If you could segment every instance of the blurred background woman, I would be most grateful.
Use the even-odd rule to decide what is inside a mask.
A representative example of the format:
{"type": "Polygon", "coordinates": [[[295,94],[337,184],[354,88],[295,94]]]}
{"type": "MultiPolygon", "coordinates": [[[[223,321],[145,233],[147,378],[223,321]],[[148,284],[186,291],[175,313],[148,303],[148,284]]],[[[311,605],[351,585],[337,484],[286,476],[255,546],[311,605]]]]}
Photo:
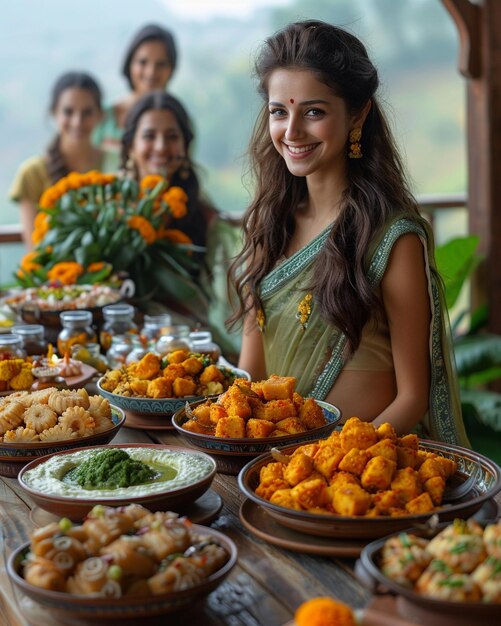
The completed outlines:
{"type": "Polygon", "coordinates": [[[49,145],[44,155],[31,157],[20,166],[10,190],[10,198],[20,204],[23,239],[28,249],[32,247],[31,236],[39,198],[45,190],[71,171],[84,172],[95,169],[103,171],[111,171],[111,166],[102,150],[94,146],[91,141],[91,134],[102,118],[101,101],[101,91],[95,79],[88,74],[80,72],[69,72],[62,75],[56,82],[52,91],[49,110],[55,122],[57,133],[49,145]]]}
{"type": "Polygon", "coordinates": [[[121,140],[126,118],[129,111],[141,96],[156,90],[164,91],[175,70],[177,62],[177,51],[173,35],[166,29],[155,24],[150,24],[141,28],[132,39],[126,51],[122,68],[122,74],[126,79],[131,91],[124,97],[109,107],[105,108],[103,121],[96,129],[93,135],[94,144],[112,153],[119,154],[121,145],[121,140]]]}

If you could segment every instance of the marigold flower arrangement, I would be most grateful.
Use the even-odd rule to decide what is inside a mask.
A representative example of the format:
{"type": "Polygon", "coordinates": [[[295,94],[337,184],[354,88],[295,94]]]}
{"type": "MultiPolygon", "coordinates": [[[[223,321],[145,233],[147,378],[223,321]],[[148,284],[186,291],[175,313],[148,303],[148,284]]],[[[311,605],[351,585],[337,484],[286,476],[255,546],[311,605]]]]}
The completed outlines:
{"type": "Polygon", "coordinates": [[[24,287],[35,287],[48,282],[64,285],[104,283],[121,273],[127,273],[135,282],[137,296],[143,296],[161,290],[177,297],[194,289],[192,277],[197,269],[196,255],[192,252],[199,250],[185,233],[175,228],[175,220],[186,215],[188,199],[183,189],[168,185],[168,181],[159,176],[147,176],[139,184],[135,181],[95,171],[84,173],[71,173],[46,190],[41,198],[32,236],[35,248],[22,258],[15,278],[24,287]]]}

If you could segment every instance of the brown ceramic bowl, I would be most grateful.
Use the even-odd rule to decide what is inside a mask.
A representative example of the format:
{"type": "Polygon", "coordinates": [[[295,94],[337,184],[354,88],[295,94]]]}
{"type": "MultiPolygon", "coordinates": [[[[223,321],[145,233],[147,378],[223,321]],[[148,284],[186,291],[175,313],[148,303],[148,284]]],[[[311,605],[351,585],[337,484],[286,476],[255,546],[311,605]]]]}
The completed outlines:
{"type": "Polygon", "coordinates": [[[156,444],[122,444],[81,448],[77,451],[73,450],[64,451],[52,456],[35,460],[24,467],[19,474],[18,480],[23,489],[39,507],[61,517],[67,517],[73,520],[81,520],[97,503],[109,506],[119,506],[128,504],[132,502],[140,504],[153,511],[178,510],[195,501],[209,489],[216,472],[216,464],[210,456],[198,451],[180,447],[156,444]],[[189,481],[187,477],[183,486],[171,488],[167,480],[164,486],[155,492],[144,495],[138,495],[134,492],[134,488],[122,489],[118,495],[99,496],[89,490],[89,497],[83,497],[76,492],[72,496],[71,491],[66,495],[56,495],[50,492],[50,487],[45,491],[32,487],[26,483],[26,474],[31,470],[57,457],[65,456],[85,450],[100,451],[112,448],[133,449],[150,449],[154,452],[159,451],[181,453],[188,461],[197,457],[206,464],[206,471],[203,476],[189,481]]]}
{"type": "MultiPolygon", "coordinates": [[[[259,483],[259,473],[262,467],[273,461],[270,452],[248,463],[241,471],[238,478],[239,486],[246,496],[265,509],[267,513],[284,526],[306,534],[339,538],[362,539],[380,538],[391,533],[398,532],[420,523],[424,523],[432,514],[407,515],[397,517],[385,516],[366,518],[313,513],[291,509],[274,504],[256,495],[255,490],[259,483]]],[[[457,503],[444,505],[433,513],[438,515],[441,522],[458,518],[467,518],[474,514],[501,489],[501,468],[494,462],[482,455],[462,447],[430,441],[420,440],[420,448],[455,460],[458,465],[458,471],[454,478],[454,482],[462,483],[474,472],[478,472],[478,480],[470,493],[457,503]]],[[[298,445],[280,450],[290,454],[298,445]]]]}
{"type": "MultiPolygon", "coordinates": [[[[363,550],[356,566],[357,576],[376,593],[385,591],[398,596],[397,601],[397,608],[401,616],[418,624],[429,626],[490,626],[499,623],[499,604],[480,602],[459,602],[439,600],[422,595],[394,581],[381,572],[379,565],[383,546],[388,537],[369,543],[363,550]]],[[[433,531],[415,528],[411,528],[407,532],[431,539],[448,524],[442,524],[433,531]]]]}
{"type": "Polygon", "coordinates": [[[0,442],[0,475],[15,478],[23,467],[36,459],[67,450],[72,450],[78,448],[106,444],[114,438],[124,423],[125,417],[123,410],[115,406],[112,406],[112,415],[114,426],[108,430],[103,432],[72,440],[65,440],[58,442],[12,443],[0,442]]]}
{"type": "Polygon", "coordinates": [[[235,565],[237,560],[237,549],[233,541],[221,533],[210,528],[193,525],[191,529],[203,535],[209,535],[227,550],[229,558],[225,565],[200,584],[186,590],[151,596],[126,596],[118,598],[79,596],[61,592],[44,590],[26,582],[21,574],[21,564],[30,543],[25,543],[10,555],[7,565],[8,574],[16,592],[39,604],[59,623],[69,626],[89,626],[89,624],[105,624],[118,623],[130,625],[151,624],[167,624],[166,618],[160,617],[169,613],[185,609],[217,587],[226,577],[235,565]]]}
{"type": "MultiPolygon", "coordinates": [[[[301,433],[277,437],[255,438],[225,438],[191,432],[182,427],[187,420],[185,404],[172,416],[172,423],[174,427],[188,443],[209,453],[215,458],[220,472],[231,474],[238,474],[241,468],[252,458],[269,451],[273,446],[300,445],[326,437],[332,432],[341,419],[341,411],[335,406],[323,401],[317,401],[321,407],[325,417],[328,421],[324,426],[301,433]]],[[[191,409],[206,401],[205,399],[190,404],[191,409]]]]}

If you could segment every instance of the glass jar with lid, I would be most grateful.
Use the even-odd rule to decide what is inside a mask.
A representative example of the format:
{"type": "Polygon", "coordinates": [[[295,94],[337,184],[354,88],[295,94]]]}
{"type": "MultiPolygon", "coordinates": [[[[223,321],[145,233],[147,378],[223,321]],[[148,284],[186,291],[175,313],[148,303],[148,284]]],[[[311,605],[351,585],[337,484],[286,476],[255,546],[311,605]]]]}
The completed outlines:
{"type": "Polygon", "coordinates": [[[89,343],[84,346],[77,344],[72,347],[72,353],[71,355],[74,359],[87,364],[95,368],[99,373],[104,374],[108,369],[108,364],[106,358],[101,352],[101,347],[99,343],[89,343]]]}
{"type": "Polygon", "coordinates": [[[191,350],[190,331],[190,327],[187,325],[171,325],[164,328],[164,333],[158,340],[156,344],[156,351],[162,356],[177,350],[191,350]]]}
{"type": "Polygon", "coordinates": [[[106,353],[106,358],[111,369],[120,369],[126,362],[127,357],[132,349],[131,335],[114,335],[111,340],[111,345],[109,349],[106,353]]]}
{"type": "Polygon", "coordinates": [[[144,315],[144,325],[141,331],[141,335],[144,336],[147,340],[156,342],[165,333],[165,329],[171,326],[172,322],[171,317],[168,313],[157,315],[144,315]]]}
{"type": "Polygon", "coordinates": [[[134,306],[124,303],[105,306],[103,309],[103,316],[105,321],[100,333],[100,344],[105,351],[111,347],[112,337],[117,336],[121,336],[129,334],[137,334],[138,330],[137,325],[133,322],[134,314],[134,306]]]}
{"type": "Polygon", "coordinates": [[[47,352],[48,344],[45,338],[45,331],[43,326],[38,324],[29,324],[25,325],[14,326],[11,332],[21,338],[22,346],[28,356],[39,356],[43,355],[47,352]]]}
{"type": "Polygon", "coordinates": [[[192,331],[189,336],[192,346],[192,352],[207,355],[216,363],[221,355],[221,348],[213,341],[211,333],[208,331],[192,331]]]}
{"type": "Polygon", "coordinates": [[[131,338],[131,345],[132,349],[125,360],[127,365],[131,363],[139,361],[149,352],[155,352],[155,346],[154,342],[149,341],[143,334],[135,336],[133,335],[131,338]]]}
{"type": "Polygon", "coordinates": [[[60,313],[60,320],[62,325],[62,329],[58,336],[57,341],[58,352],[62,357],[67,352],[71,353],[72,346],[76,344],[85,345],[97,342],[97,337],[92,325],[93,318],[91,311],[81,310],[73,310],[60,313]]]}
{"type": "Polygon", "coordinates": [[[8,358],[26,358],[26,353],[23,347],[22,340],[20,336],[13,334],[6,333],[8,334],[0,334],[0,360],[8,358]]]}

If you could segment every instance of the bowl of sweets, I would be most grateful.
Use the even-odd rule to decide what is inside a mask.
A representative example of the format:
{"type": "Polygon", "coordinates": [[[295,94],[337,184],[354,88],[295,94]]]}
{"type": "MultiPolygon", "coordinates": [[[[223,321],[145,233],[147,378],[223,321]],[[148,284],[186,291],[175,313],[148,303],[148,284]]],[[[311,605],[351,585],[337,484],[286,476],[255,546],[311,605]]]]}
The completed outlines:
{"type": "Polygon", "coordinates": [[[389,423],[376,427],[354,416],[346,421],[341,431],[334,431],[328,438],[307,444],[290,446],[269,452],[249,462],[241,471],[238,478],[239,486],[243,493],[276,521],[284,526],[303,533],[320,536],[357,539],[376,538],[400,531],[417,523],[423,523],[435,513],[441,521],[474,515],[501,489],[501,469],[487,457],[462,447],[419,439],[414,433],[399,438],[389,423]],[[472,474],[475,478],[470,489],[456,502],[447,501],[448,490],[466,482],[472,474]]]}
{"type": "Polygon", "coordinates": [[[237,552],[235,544],[223,534],[213,529],[196,525],[172,512],[152,512],[137,503],[118,508],[96,505],[81,523],[75,524],[64,518],[34,531],[29,542],[12,551],[7,564],[7,571],[18,599],[29,608],[30,604],[21,601],[26,597],[31,600],[34,622],[41,608],[58,623],[79,626],[96,623],[157,624],[165,623],[165,615],[175,611],[189,615],[190,607],[220,585],[236,564],[237,552]]]}
{"type": "Polygon", "coordinates": [[[501,599],[501,521],[479,522],[470,518],[426,527],[412,528],[370,543],[363,549],[356,567],[358,577],[376,593],[397,595],[396,608],[400,616],[416,623],[431,626],[488,626],[498,622],[501,599]]]}
{"type": "Polygon", "coordinates": [[[192,445],[211,453],[217,460],[219,470],[236,474],[249,459],[270,450],[273,446],[304,443],[329,434],[341,420],[341,413],[338,408],[326,402],[303,397],[295,391],[296,378],[272,376],[266,380],[255,383],[238,377],[227,391],[217,397],[186,404],[173,415],[172,424],[185,440],[192,445]]]}
{"type": "Polygon", "coordinates": [[[108,443],[115,437],[125,421],[124,412],[119,407],[113,406],[106,399],[99,395],[89,395],[85,389],[71,390],[59,390],[55,388],[47,388],[35,392],[21,391],[12,393],[0,399],[0,474],[9,477],[16,477],[21,469],[32,460],[65,450],[108,443]]]}

